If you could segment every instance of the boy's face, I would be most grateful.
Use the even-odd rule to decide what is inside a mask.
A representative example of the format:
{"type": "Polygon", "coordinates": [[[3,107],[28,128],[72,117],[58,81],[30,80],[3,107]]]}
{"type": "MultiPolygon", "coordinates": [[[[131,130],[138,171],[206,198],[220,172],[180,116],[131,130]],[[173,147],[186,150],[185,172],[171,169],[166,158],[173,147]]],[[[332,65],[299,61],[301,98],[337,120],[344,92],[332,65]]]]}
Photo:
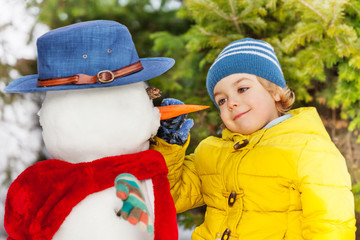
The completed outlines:
{"type": "Polygon", "coordinates": [[[260,84],[255,75],[242,73],[236,73],[228,76],[220,80],[216,85],[214,89],[214,98],[219,107],[221,119],[230,131],[245,134],[250,134],[264,127],[266,124],[280,116],[279,112],[277,111],[275,103],[280,100],[280,96],[273,96],[260,84]]]}

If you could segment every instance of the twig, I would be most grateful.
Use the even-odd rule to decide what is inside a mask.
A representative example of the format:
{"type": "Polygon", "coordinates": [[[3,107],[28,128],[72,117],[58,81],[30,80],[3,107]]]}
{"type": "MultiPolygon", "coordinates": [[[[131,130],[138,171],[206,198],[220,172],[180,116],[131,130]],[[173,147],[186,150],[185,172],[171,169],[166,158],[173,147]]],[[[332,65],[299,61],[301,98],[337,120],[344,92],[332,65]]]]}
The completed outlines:
{"type": "Polygon", "coordinates": [[[327,20],[321,13],[305,1],[304,0],[300,0],[300,2],[314,12],[320,17],[322,18],[325,23],[327,20]]]}
{"type": "MultiPolygon", "coordinates": [[[[218,15],[224,19],[227,20],[231,21],[232,19],[229,17],[223,14],[215,8],[210,6],[210,5],[209,1],[204,1],[209,4],[207,4],[203,5],[205,6],[210,10],[211,10],[218,15]]],[[[198,1],[194,1],[197,2],[199,4],[200,4],[202,3],[198,1]]]]}
{"type": "Polygon", "coordinates": [[[209,36],[221,36],[213,33],[211,33],[207,31],[203,28],[202,27],[198,27],[201,33],[202,33],[209,36]]]}
{"type": "Polygon", "coordinates": [[[350,6],[359,16],[360,14],[360,10],[357,8],[352,4],[348,2],[349,3],[344,3],[350,6]]]}
{"type": "Polygon", "coordinates": [[[336,16],[336,10],[335,12],[336,7],[335,9],[336,4],[336,0],[333,5],[333,15],[330,25],[331,26],[334,24],[336,16]]]}
{"type": "Polygon", "coordinates": [[[232,0],[229,0],[229,2],[232,12],[232,16],[231,20],[232,20],[236,28],[238,33],[239,33],[241,36],[242,32],[239,25],[237,19],[238,21],[238,17],[236,17],[236,14],[235,9],[233,5],[232,0]]]}

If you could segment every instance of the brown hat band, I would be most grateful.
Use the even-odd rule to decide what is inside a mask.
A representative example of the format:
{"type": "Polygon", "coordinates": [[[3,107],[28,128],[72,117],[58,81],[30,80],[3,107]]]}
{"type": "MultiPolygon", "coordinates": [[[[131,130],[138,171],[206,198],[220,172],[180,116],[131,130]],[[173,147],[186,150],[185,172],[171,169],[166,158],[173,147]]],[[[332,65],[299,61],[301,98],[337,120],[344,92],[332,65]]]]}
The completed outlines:
{"type": "Polygon", "coordinates": [[[84,74],[77,74],[73,76],[67,77],[63,77],[44,79],[38,79],[38,87],[46,87],[55,86],[68,85],[91,84],[97,83],[99,82],[104,83],[108,83],[113,81],[114,79],[126,76],[139,71],[143,69],[143,67],[140,61],[134,63],[113,71],[107,70],[100,71],[97,75],[91,76],[84,74]]]}

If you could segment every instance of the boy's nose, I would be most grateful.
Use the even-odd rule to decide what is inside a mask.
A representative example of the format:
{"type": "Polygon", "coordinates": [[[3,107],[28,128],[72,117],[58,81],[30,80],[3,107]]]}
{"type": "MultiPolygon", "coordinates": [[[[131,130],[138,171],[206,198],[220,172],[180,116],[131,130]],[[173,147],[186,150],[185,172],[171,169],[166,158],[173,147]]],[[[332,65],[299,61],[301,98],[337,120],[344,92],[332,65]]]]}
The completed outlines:
{"type": "Polygon", "coordinates": [[[239,106],[239,102],[234,99],[229,98],[227,102],[227,103],[229,109],[233,109],[235,107],[239,106]]]}

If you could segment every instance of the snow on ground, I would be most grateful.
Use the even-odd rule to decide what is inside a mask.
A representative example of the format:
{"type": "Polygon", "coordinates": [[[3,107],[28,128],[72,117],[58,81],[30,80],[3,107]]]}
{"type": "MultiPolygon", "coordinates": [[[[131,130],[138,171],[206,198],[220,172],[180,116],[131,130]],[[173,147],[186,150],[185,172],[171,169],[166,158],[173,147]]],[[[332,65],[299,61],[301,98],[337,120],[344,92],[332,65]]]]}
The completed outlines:
{"type": "MultiPolygon", "coordinates": [[[[179,226],[179,240],[190,240],[191,238],[191,234],[193,230],[194,229],[188,230],[190,229],[184,229],[183,227],[179,226]]],[[[1,237],[0,235],[0,240],[6,240],[6,237],[5,236],[1,237]]]]}
{"type": "Polygon", "coordinates": [[[181,226],[178,226],[179,228],[178,227],[179,231],[179,240],[190,240],[191,238],[191,233],[195,230],[193,229],[185,229],[181,226]]]}

